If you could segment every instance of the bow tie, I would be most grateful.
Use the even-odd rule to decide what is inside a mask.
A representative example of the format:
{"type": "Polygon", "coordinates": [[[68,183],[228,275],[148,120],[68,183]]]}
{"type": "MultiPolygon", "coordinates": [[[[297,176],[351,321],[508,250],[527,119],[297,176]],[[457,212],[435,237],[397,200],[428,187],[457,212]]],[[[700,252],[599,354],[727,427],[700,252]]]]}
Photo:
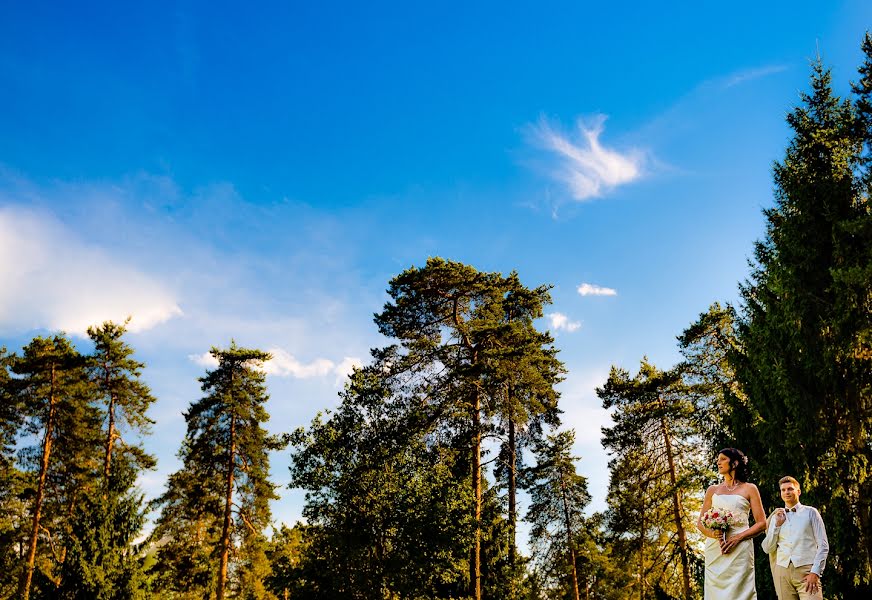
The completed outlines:
{"type": "Polygon", "coordinates": [[[785,508],[786,512],[794,512],[794,514],[797,510],[796,507],[792,508],[785,508]]]}

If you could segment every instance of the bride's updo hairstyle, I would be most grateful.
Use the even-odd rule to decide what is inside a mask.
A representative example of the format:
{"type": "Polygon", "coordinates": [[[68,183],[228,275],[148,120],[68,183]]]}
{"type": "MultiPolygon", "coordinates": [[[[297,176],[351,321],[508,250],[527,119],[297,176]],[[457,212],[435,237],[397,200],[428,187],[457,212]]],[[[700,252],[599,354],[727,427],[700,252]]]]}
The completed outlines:
{"type": "Polygon", "coordinates": [[[734,448],[726,448],[721,450],[720,450],[718,454],[722,454],[728,457],[731,463],[731,467],[734,471],[734,479],[741,482],[747,482],[749,474],[748,463],[748,458],[741,450],[734,448]]]}

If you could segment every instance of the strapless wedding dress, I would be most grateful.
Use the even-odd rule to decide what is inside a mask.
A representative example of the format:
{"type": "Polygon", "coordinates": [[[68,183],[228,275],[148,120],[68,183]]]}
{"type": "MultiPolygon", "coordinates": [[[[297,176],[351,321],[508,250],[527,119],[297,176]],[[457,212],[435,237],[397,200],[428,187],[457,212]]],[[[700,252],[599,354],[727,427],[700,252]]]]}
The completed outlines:
{"type": "MultiPolygon", "coordinates": [[[[739,543],[729,554],[722,554],[718,540],[707,537],[705,541],[705,577],[704,600],[750,600],[757,599],[755,581],[754,548],[752,539],[746,539],[739,543]]],[[[731,511],[739,522],[727,533],[728,537],[747,529],[750,503],[745,497],[735,494],[713,494],[712,499],[712,507],[731,511]]]]}

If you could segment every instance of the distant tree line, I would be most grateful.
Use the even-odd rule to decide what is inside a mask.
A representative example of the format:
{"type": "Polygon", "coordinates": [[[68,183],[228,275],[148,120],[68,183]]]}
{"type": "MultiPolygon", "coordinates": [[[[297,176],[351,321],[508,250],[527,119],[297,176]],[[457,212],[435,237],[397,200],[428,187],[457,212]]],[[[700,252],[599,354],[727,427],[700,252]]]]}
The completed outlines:
{"type": "MultiPolygon", "coordinates": [[[[787,118],[793,134],[783,159],[774,166],[775,197],[737,306],[715,303],[677,337],[683,360],[665,371],[643,358],[636,374],[615,365],[597,394],[613,418],[601,441],[610,454],[607,509],[590,515],[587,482],[573,453],[575,432],[561,424],[559,384],[567,373],[550,334],[536,326],[550,300],[548,286],[526,287],[516,273],[492,273],[436,257],[391,279],[388,301],[374,322],[389,343],[371,351],[371,360],[350,375],[336,408],[323,411],[306,427],[278,436],[267,433],[265,352],[231,345],[210,351],[217,364],[200,379],[202,394],[184,413],[187,429],[179,453],[183,466],[169,477],[164,494],[147,504],[135,481],[156,462],[142,446],[153,422],[147,414],[155,399],[142,379],[143,366],[124,339],[126,325],[109,322],[88,329],[89,352],[80,352],[64,334],[35,338],[18,352],[0,351],[0,597],[82,599],[493,599],[690,599],[702,597],[701,538],[693,526],[718,448],[735,445],[746,451],[768,510],[779,504],[776,481],[787,473],[800,479],[804,500],[821,509],[832,547],[824,582],[828,598],[847,599],[872,595],[872,95],[872,36],[863,40],[865,59],[849,99],[834,95],[829,71],[817,60],[812,66],[811,89],[787,118]],[[291,487],[305,491],[304,521],[293,525],[273,523],[269,508],[276,489],[269,477],[269,452],[291,447],[291,487]],[[529,545],[519,545],[517,530],[520,520],[529,524],[529,545]],[[150,535],[143,536],[147,513],[157,514],[150,535]]],[[[758,546],[758,595],[774,599],[766,561],[758,546]]]]}

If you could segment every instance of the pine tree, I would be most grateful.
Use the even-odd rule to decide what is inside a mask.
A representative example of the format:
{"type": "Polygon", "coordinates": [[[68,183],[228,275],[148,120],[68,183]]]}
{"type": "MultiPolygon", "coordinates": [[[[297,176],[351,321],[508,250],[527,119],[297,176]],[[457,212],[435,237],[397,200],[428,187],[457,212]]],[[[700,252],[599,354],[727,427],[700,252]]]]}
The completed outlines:
{"type": "Polygon", "coordinates": [[[142,495],[134,489],[136,476],[142,469],[154,467],[154,458],[145,453],[133,437],[122,439],[122,432],[127,436],[143,436],[151,423],[145,412],[154,399],[139,376],[144,365],[132,358],[133,349],[121,340],[125,326],[107,322],[100,327],[89,327],[88,334],[95,346],[93,354],[87,358],[87,367],[92,403],[102,405],[101,414],[106,427],[102,433],[103,450],[100,462],[101,483],[99,493],[84,498],[75,509],[67,543],[67,552],[61,569],[59,598],[135,598],[143,593],[145,579],[140,558],[132,543],[140,534],[145,518],[142,495]]]}
{"type": "Polygon", "coordinates": [[[555,387],[561,380],[565,370],[561,362],[556,358],[557,352],[553,345],[554,340],[548,332],[542,333],[535,328],[534,320],[543,317],[543,307],[551,302],[548,288],[544,286],[531,290],[521,284],[516,273],[512,272],[502,283],[505,290],[502,301],[504,325],[499,333],[500,340],[488,354],[490,376],[503,388],[495,394],[496,403],[494,413],[500,425],[500,432],[503,436],[495,474],[499,481],[504,481],[507,489],[509,532],[509,560],[513,581],[520,577],[516,546],[517,512],[517,480],[519,468],[523,466],[522,448],[541,438],[544,424],[556,427],[559,423],[557,403],[559,395],[555,387]]]}
{"type": "Polygon", "coordinates": [[[553,387],[560,379],[564,367],[557,360],[550,335],[535,331],[532,321],[542,315],[543,306],[550,301],[546,286],[530,290],[521,285],[516,274],[482,273],[467,265],[431,257],[423,268],[411,268],[391,280],[388,292],[392,300],[376,318],[380,332],[399,341],[401,350],[389,368],[396,373],[405,373],[419,384],[419,392],[428,410],[431,426],[453,430],[455,449],[469,448],[472,500],[473,541],[470,551],[470,595],[477,600],[482,598],[482,559],[483,511],[486,484],[483,472],[482,439],[496,431],[495,424],[501,422],[506,435],[501,468],[509,483],[509,562],[514,564],[515,478],[519,460],[518,429],[542,419],[556,422],[556,393],[553,387]]]}
{"type": "Polygon", "coordinates": [[[693,496],[703,487],[702,470],[704,451],[698,441],[700,435],[695,391],[684,384],[681,370],[662,372],[643,359],[638,375],[631,378],[628,372],[613,367],[606,384],[597,390],[605,409],[613,409],[614,426],[603,429],[603,445],[612,452],[609,500],[612,517],[610,524],[614,532],[621,533],[627,522],[640,525],[632,531],[639,538],[640,598],[645,596],[646,572],[656,572],[654,587],[674,589],[684,598],[691,598],[693,591],[692,564],[694,560],[691,539],[695,506],[688,506],[693,496]],[[670,558],[647,567],[645,544],[651,535],[654,551],[670,558]],[[680,583],[669,580],[671,570],[680,572],[680,583]],[[668,547],[660,551],[660,543],[668,547]]]}
{"type": "Polygon", "coordinates": [[[15,356],[7,352],[5,348],[0,348],[0,598],[12,598],[17,588],[18,579],[16,576],[20,561],[18,549],[23,543],[19,523],[26,519],[26,506],[21,497],[21,493],[24,482],[23,474],[16,464],[15,457],[15,448],[16,436],[24,421],[23,407],[15,388],[15,380],[11,377],[10,372],[15,356]]]}
{"type": "Polygon", "coordinates": [[[498,337],[495,333],[500,326],[503,315],[499,274],[480,272],[469,266],[437,258],[430,258],[423,269],[412,267],[391,280],[388,292],[392,299],[375,319],[382,334],[399,340],[407,353],[402,362],[413,370],[425,369],[431,371],[428,385],[438,390],[431,397],[440,403],[440,412],[451,416],[465,412],[468,416],[464,429],[471,457],[470,486],[472,492],[473,540],[470,552],[470,595],[476,600],[482,599],[481,543],[483,494],[482,442],[486,427],[486,397],[489,390],[496,392],[497,386],[482,379],[486,366],[485,352],[492,348],[498,337]]]}
{"type": "Polygon", "coordinates": [[[575,440],[573,431],[562,431],[548,436],[536,446],[536,465],[525,472],[525,477],[528,481],[526,486],[530,494],[530,504],[526,518],[532,525],[531,538],[539,556],[539,564],[553,562],[552,553],[562,557],[565,564],[574,600],[580,600],[579,588],[577,539],[584,528],[583,510],[591,500],[586,478],[577,474],[572,448],[575,440]]]}
{"type": "Polygon", "coordinates": [[[155,400],[148,387],[141,380],[141,374],[144,364],[133,358],[133,349],[121,339],[126,332],[126,323],[121,325],[108,321],[97,327],[89,327],[87,332],[95,347],[89,366],[89,375],[96,393],[105,407],[106,420],[105,449],[103,472],[106,479],[110,477],[113,455],[119,448],[139,469],[155,467],[155,459],[144,452],[141,446],[132,440],[124,440],[120,432],[127,428],[131,436],[141,436],[149,433],[153,422],[145,413],[155,400]]]}
{"type": "Polygon", "coordinates": [[[204,595],[214,593],[218,600],[238,594],[242,588],[252,598],[265,598],[262,580],[267,568],[264,532],[270,521],[269,501],[277,497],[270,481],[268,451],[280,449],[284,444],[262,427],[269,417],[263,406],[268,398],[262,364],[271,358],[268,353],[239,347],[233,342],[227,350],[212,348],[211,354],[219,364],[200,379],[205,396],[192,404],[186,413],[187,431],[180,455],[184,467],[170,477],[167,492],[155,503],[163,508],[152,537],[161,545],[157,552],[158,582],[169,592],[204,595]]]}
{"type": "Polygon", "coordinates": [[[35,337],[14,362],[12,369],[16,377],[16,388],[24,408],[26,433],[41,438],[40,446],[27,449],[24,453],[24,460],[35,481],[29,520],[29,532],[24,567],[20,577],[19,596],[25,600],[29,598],[37,561],[37,550],[42,531],[47,539],[51,552],[43,571],[49,586],[57,584],[56,565],[63,563],[65,551],[64,539],[69,532],[70,518],[83,498],[94,491],[95,450],[99,428],[99,413],[92,403],[84,368],[85,362],[66,337],[58,335],[51,338],[35,337]]]}

